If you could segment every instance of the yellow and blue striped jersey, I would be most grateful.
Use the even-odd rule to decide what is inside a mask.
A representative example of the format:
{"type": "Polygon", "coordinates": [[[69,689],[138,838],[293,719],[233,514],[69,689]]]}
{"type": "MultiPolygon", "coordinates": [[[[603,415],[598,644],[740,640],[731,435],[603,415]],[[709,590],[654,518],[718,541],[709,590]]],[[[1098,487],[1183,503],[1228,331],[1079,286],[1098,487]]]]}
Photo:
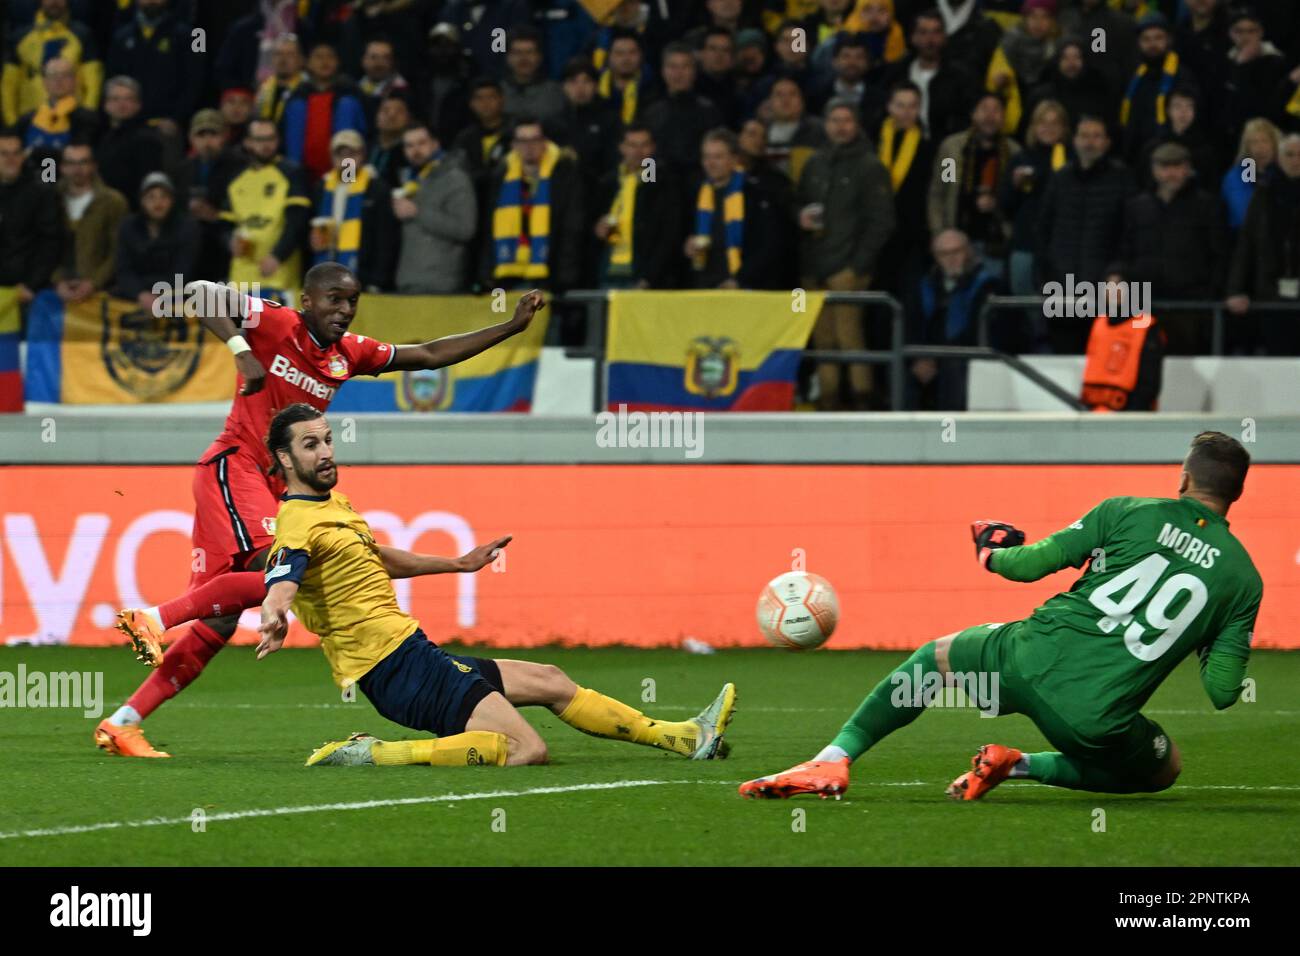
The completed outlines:
{"type": "Polygon", "coordinates": [[[418,622],[399,608],[391,581],[367,522],[353,509],[348,498],[335,490],[326,495],[285,495],[276,517],[275,535],[265,577],[268,588],[280,581],[293,581],[300,586],[291,609],[307,629],[319,636],[336,683],[343,688],[356,682],[419,628],[418,622]]]}

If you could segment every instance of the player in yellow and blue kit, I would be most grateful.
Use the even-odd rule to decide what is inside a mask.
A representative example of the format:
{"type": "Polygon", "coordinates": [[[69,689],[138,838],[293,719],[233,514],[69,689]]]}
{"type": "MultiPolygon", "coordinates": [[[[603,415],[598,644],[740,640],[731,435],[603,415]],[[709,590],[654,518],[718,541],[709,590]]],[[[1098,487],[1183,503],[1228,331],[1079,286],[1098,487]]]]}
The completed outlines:
{"type": "Polygon", "coordinates": [[[505,536],[454,559],[411,553],[377,544],[367,523],[334,488],[338,479],[329,426],[320,410],[301,402],[281,410],[274,418],[266,441],[276,469],[283,471],[287,490],[276,518],[257,655],[259,660],[283,646],[290,606],[307,629],[319,635],[336,682],[342,687],[357,685],[381,715],[404,726],[437,734],[437,739],[384,742],[364,733],[324,745],[312,754],[307,765],[410,764],[531,764],[547,762],[547,745],[515,707],[546,706],[564,722],[588,734],[670,750],[694,759],[710,759],[727,754],[723,738],[734,709],[735,689],[729,682],[705,711],[686,721],[658,721],[615,699],[576,685],[559,667],[523,661],[452,657],[428,640],[417,621],[399,608],[390,579],[451,572],[475,572],[490,563],[511,539],[505,536]]]}

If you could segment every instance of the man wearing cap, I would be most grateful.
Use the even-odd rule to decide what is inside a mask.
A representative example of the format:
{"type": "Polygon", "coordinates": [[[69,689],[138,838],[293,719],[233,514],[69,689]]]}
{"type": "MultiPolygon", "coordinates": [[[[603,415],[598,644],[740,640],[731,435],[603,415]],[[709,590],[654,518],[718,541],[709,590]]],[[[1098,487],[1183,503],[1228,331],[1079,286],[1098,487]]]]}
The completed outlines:
{"type": "MultiPolygon", "coordinates": [[[[1223,202],[1216,193],[1207,192],[1195,183],[1191,152],[1183,145],[1170,142],[1157,147],[1152,154],[1152,173],[1156,186],[1131,197],[1126,204],[1121,254],[1125,276],[1131,282],[1150,283],[1151,297],[1156,300],[1215,299],[1221,295],[1230,251],[1223,202]]],[[[1208,350],[1210,325],[1208,313],[1165,312],[1158,316],[1167,333],[1170,354],[1201,354],[1208,350]]]]}
{"type": "Polygon", "coordinates": [[[1168,98],[1175,88],[1183,85],[1199,92],[1196,81],[1182,65],[1177,53],[1173,50],[1169,21],[1157,11],[1144,16],[1138,23],[1137,34],[1140,60],[1136,69],[1127,82],[1120,110],[1120,124],[1124,131],[1124,156],[1130,164],[1139,158],[1142,148],[1149,140],[1168,127],[1168,98]]]}
{"type": "Polygon", "coordinates": [[[229,184],[241,170],[244,160],[226,144],[227,132],[225,120],[219,111],[208,108],[197,111],[191,119],[189,129],[190,154],[182,165],[175,192],[177,204],[187,210],[190,218],[194,219],[199,239],[199,250],[192,265],[195,278],[219,280],[226,276],[229,263],[229,253],[219,210],[229,184]]]}
{"type": "Polygon", "coordinates": [[[735,88],[740,101],[740,118],[745,119],[752,117],[765,96],[761,94],[770,86],[766,81],[772,76],[768,69],[768,42],[766,34],[760,29],[749,28],[738,32],[735,38],[736,69],[735,88]]]}
{"type": "Polygon", "coordinates": [[[153,291],[156,284],[174,285],[176,275],[183,275],[188,282],[196,273],[194,269],[200,247],[200,236],[197,224],[177,198],[173,183],[164,173],[158,172],[145,177],[140,190],[140,211],[126,217],[120,226],[115,264],[116,276],[113,292],[115,296],[136,301],[140,308],[152,311],[157,297],[153,291]]]}
{"type": "Polygon", "coordinates": [[[364,291],[381,291],[391,289],[396,255],[397,224],[389,207],[390,184],[366,162],[366,143],[356,130],[341,130],[333,136],[330,147],[335,166],[319,183],[316,190],[315,215],[310,224],[309,245],[313,255],[313,265],[325,262],[339,262],[355,273],[364,291]]]}
{"type": "Polygon", "coordinates": [[[63,201],[66,228],[62,263],[54,271],[52,278],[56,293],[67,303],[78,302],[107,287],[112,278],[119,225],[128,212],[127,202],[121,194],[104,183],[99,175],[93,151],[88,144],[71,143],[64,148],[58,171],[58,188],[63,201]]]}

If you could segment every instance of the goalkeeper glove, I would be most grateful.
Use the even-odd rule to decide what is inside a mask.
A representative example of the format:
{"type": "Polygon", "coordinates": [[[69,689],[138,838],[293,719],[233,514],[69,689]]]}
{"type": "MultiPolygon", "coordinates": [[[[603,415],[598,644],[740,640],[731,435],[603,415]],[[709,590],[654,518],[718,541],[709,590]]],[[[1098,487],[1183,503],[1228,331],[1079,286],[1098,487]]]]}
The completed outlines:
{"type": "Polygon", "coordinates": [[[1022,545],[1026,542],[1024,533],[1008,523],[989,520],[977,520],[971,524],[972,536],[976,545],[977,560],[986,570],[990,570],[989,560],[993,551],[997,549],[1022,545]]]}

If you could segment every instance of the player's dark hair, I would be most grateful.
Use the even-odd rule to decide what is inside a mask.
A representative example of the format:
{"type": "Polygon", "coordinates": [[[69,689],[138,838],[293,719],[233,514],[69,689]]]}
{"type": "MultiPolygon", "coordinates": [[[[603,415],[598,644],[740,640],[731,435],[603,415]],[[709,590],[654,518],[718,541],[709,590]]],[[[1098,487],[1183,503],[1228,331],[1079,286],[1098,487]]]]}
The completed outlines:
{"type": "Polygon", "coordinates": [[[1190,477],[1196,489],[1230,504],[1241,496],[1250,461],[1250,455],[1236,439],[1224,433],[1215,431],[1204,431],[1195,436],[1183,467],[1190,477]]]}
{"type": "Polygon", "coordinates": [[[294,403],[280,410],[272,419],[266,440],[266,444],[271,456],[271,465],[269,471],[271,475],[283,475],[283,468],[276,453],[280,450],[289,450],[292,440],[292,425],[322,417],[324,412],[306,403],[294,403]]]}
{"type": "Polygon", "coordinates": [[[346,278],[352,278],[355,282],[355,276],[349,268],[338,262],[330,261],[316,264],[310,268],[304,276],[303,285],[304,289],[325,288],[336,285],[346,278]]]}

